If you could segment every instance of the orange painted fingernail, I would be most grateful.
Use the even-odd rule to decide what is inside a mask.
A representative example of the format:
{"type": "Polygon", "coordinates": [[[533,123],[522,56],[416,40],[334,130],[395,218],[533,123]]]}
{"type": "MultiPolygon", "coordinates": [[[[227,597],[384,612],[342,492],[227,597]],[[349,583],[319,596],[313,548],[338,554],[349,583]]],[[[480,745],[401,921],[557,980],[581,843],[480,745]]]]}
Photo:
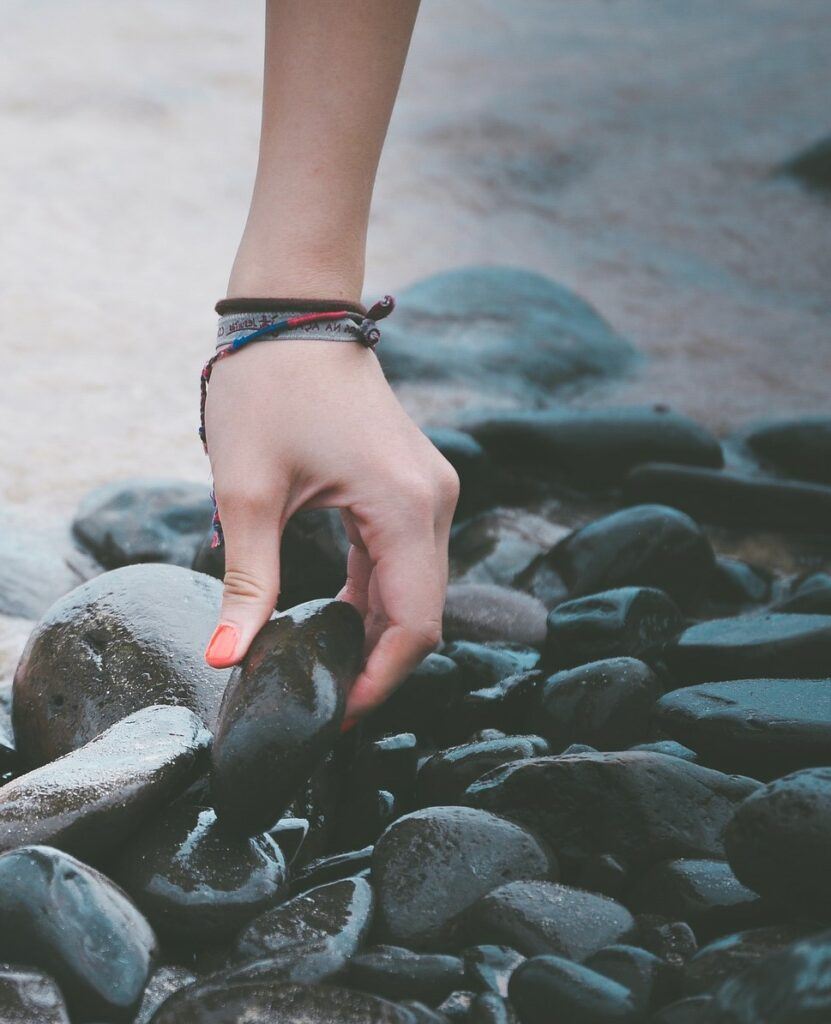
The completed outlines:
{"type": "Polygon", "coordinates": [[[207,646],[205,653],[205,660],[210,664],[216,667],[223,667],[232,661],[239,638],[239,632],[236,627],[228,624],[220,624],[216,628],[207,646]]]}
{"type": "Polygon", "coordinates": [[[341,725],[340,729],[341,735],[351,730],[357,723],[358,719],[354,717],[344,719],[341,725]]]}

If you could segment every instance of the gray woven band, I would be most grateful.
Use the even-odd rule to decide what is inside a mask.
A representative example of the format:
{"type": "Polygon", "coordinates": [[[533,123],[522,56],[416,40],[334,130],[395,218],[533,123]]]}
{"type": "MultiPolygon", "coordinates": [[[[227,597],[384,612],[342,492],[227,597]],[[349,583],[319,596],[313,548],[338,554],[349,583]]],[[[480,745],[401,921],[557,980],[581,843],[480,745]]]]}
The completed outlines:
{"type": "MultiPolygon", "coordinates": [[[[272,335],[266,334],[259,341],[316,340],[343,342],[359,342],[361,338],[357,323],[349,317],[306,324],[284,329],[272,335]]],[[[217,336],[217,349],[223,348],[241,337],[290,317],[308,315],[308,311],[302,312],[282,311],[278,314],[270,313],[242,313],[226,314],[219,317],[217,336]]]]}

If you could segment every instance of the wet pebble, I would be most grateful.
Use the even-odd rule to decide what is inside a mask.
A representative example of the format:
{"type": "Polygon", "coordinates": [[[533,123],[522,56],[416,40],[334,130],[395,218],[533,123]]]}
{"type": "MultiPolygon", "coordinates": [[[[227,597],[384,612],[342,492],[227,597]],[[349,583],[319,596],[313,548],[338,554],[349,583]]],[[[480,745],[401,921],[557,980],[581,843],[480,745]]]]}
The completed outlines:
{"type": "Polygon", "coordinates": [[[421,764],[418,774],[418,802],[420,806],[460,803],[467,787],[487,771],[507,763],[532,757],[547,753],[547,743],[540,737],[519,735],[471,742],[434,753],[421,764]]]}
{"type": "MultiPolygon", "coordinates": [[[[746,445],[754,454],[777,469],[793,477],[825,483],[831,483],[831,416],[814,416],[795,419],[774,421],[758,425],[747,434],[744,439],[746,445]]],[[[826,141],[826,152],[831,152],[831,145],[826,141]]]]}
{"type": "Polygon", "coordinates": [[[350,986],[395,1000],[409,999],[422,1001],[435,1006],[463,983],[465,976],[465,965],[459,957],[432,953],[416,953],[401,947],[380,945],[368,948],[352,957],[344,973],[344,978],[350,986]]]}
{"type": "Polygon", "coordinates": [[[476,996],[471,1002],[468,1017],[469,1024],[518,1024],[518,1020],[510,1003],[504,998],[493,993],[484,993],[476,996]]]}
{"type": "Polygon", "coordinates": [[[781,612],[831,615],[831,574],[820,572],[816,572],[795,581],[787,593],[774,606],[774,610],[781,612]]]}
{"type": "Polygon", "coordinates": [[[630,991],[634,1004],[640,1013],[645,1014],[662,1006],[672,999],[678,988],[678,974],[666,961],[644,949],[632,945],[616,944],[599,950],[586,960],[585,966],[614,981],[630,991]]]}
{"type": "Polygon", "coordinates": [[[69,1024],[68,1011],[60,990],[52,978],[38,970],[23,966],[0,964],[0,1019],[5,1024],[69,1024]]]}
{"type": "Polygon", "coordinates": [[[467,947],[461,951],[468,979],[475,988],[504,997],[508,996],[508,983],[513,972],[527,958],[514,948],[504,945],[485,944],[467,947]]]}
{"type": "Polygon", "coordinates": [[[637,1024],[639,1014],[634,1000],[629,990],[615,981],[582,965],[558,956],[545,955],[531,958],[518,968],[511,979],[510,996],[517,1009],[523,1024],[551,1024],[552,1020],[562,1020],[574,1024],[637,1024]]]}
{"type": "Polygon", "coordinates": [[[175,993],[196,982],[196,975],[184,967],[173,965],[164,965],[157,968],[152,974],[144,991],[141,1003],[133,1024],[149,1024],[156,1010],[169,998],[175,993]]]}
{"type": "Polygon", "coordinates": [[[369,870],[374,846],[368,845],[361,848],[330,855],[311,861],[295,871],[292,876],[292,891],[296,894],[333,882],[356,876],[362,876],[369,870]]]}
{"type": "MultiPolygon", "coordinates": [[[[501,508],[475,515],[452,532],[450,543],[451,576],[457,582],[493,583],[506,586],[512,585],[538,556],[547,551],[569,534],[568,530],[544,518],[521,509],[501,508]]],[[[566,595],[564,585],[560,579],[557,591],[562,601],[566,595]]],[[[547,599],[534,591],[546,604],[547,599]]]]}
{"type": "Polygon", "coordinates": [[[366,719],[364,728],[376,736],[389,733],[414,732],[420,739],[436,741],[438,745],[444,745],[448,732],[455,733],[455,708],[465,689],[460,666],[449,657],[435,653],[427,656],[387,700],[366,719]]]}
{"type": "Polygon", "coordinates": [[[712,998],[706,994],[682,999],[666,1006],[650,1018],[649,1024],[714,1024],[713,1012],[714,1006],[712,998]]]}
{"type": "Polygon", "coordinates": [[[673,968],[681,969],[697,951],[698,945],[695,935],[687,922],[670,920],[658,914],[640,914],[636,916],[637,934],[634,940],[640,946],[664,960],[673,968]]]}

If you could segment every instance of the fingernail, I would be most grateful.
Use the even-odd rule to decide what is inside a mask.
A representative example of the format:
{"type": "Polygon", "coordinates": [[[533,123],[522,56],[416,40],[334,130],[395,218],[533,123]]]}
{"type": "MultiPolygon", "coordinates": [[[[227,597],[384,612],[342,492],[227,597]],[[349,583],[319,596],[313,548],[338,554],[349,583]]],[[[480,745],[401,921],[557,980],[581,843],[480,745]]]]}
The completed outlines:
{"type": "Polygon", "coordinates": [[[220,624],[216,628],[207,646],[205,653],[205,660],[210,664],[215,665],[220,662],[219,668],[230,662],[233,658],[239,638],[239,632],[237,628],[229,624],[220,624]]]}
{"type": "Polygon", "coordinates": [[[341,734],[343,734],[351,730],[357,723],[358,719],[354,717],[349,718],[345,718],[342,723],[340,728],[341,734]]]}

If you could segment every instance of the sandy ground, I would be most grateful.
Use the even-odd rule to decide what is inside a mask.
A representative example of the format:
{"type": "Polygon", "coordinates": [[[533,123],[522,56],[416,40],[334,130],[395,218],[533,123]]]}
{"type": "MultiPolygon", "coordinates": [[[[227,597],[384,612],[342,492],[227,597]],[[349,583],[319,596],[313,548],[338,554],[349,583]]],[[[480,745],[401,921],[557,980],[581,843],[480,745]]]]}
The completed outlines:
{"type": "MultiPolygon", "coordinates": [[[[610,389],[604,400],[665,400],[723,431],[757,415],[822,410],[831,380],[831,204],[770,173],[777,162],[829,132],[831,7],[826,0],[523,0],[425,0],[378,182],[369,249],[367,295],[397,289],[436,270],[471,263],[508,263],[542,271],[586,297],[652,359],[639,378],[610,389]]],[[[98,483],[132,474],[208,478],[195,432],[198,369],[213,345],[213,303],[221,294],[245,214],[258,141],[261,5],[222,2],[3,0],[4,58],[0,68],[2,246],[0,252],[2,427],[0,434],[0,498],[34,523],[68,515],[82,492],[98,483]]]]}

